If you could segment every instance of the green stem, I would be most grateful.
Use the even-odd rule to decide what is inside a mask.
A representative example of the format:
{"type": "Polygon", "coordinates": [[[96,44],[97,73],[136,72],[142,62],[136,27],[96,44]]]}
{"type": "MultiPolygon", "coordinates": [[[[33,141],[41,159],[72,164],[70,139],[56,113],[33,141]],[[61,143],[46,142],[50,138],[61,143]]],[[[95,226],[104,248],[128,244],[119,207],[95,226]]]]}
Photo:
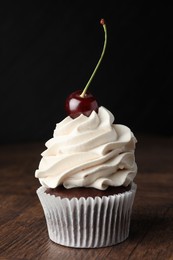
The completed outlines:
{"type": "Polygon", "coordinates": [[[89,86],[99,66],[103,58],[105,51],[107,43],[107,33],[106,24],[104,23],[105,24],[101,24],[103,25],[104,33],[105,36],[103,49],[99,60],[92,74],[85,87],[83,91],[80,96],[84,98],[84,97],[89,86]]]}

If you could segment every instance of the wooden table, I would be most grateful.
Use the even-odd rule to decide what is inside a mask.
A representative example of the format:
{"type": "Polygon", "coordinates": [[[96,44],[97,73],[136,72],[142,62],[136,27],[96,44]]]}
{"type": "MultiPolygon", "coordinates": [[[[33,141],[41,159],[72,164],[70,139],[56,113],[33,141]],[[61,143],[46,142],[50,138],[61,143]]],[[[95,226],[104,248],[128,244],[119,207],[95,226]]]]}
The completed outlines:
{"type": "Polygon", "coordinates": [[[122,243],[111,247],[95,249],[78,249],[70,248],[58,245],[50,241],[48,237],[45,220],[41,206],[35,191],[39,186],[39,182],[34,176],[34,172],[37,167],[41,157],[40,153],[45,149],[44,142],[36,143],[8,144],[0,146],[0,260],[15,260],[34,260],[38,259],[43,260],[88,259],[98,259],[103,260],[107,259],[120,260],[124,259],[169,260],[173,259],[173,138],[167,137],[139,135],[136,152],[136,160],[139,168],[137,176],[135,180],[138,186],[137,193],[135,199],[131,221],[130,234],[128,239],[122,243]]]}

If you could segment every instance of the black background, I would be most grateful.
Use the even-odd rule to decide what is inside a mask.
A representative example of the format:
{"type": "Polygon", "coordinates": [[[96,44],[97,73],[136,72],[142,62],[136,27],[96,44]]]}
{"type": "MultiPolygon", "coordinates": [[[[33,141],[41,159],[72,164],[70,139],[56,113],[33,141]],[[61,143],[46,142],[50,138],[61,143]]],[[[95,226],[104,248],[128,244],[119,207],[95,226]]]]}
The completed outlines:
{"type": "Polygon", "coordinates": [[[173,107],[172,94],[173,78],[172,74],[173,68],[173,35],[172,6],[163,1],[159,3],[140,1],[108,1],[104,2],[72,1],[46,1],[33,3],[22,1],[19,5],[14,1],[10,3],[5,1],[0,8],[0,122],[0,142],[5,143],[40,140],[45,140],[51,137],[56,124],[66,116],[64,108],[65,100],[70,93],[79,89],[83,89],[93,71],[102,51],[104,36],[103,29],[99,22],[102,17],[107,21],[108,41],[106,52],[100,67],[90,86],[90,90],[96,97],[99,103],[109,109],[115,115],[115,123],[128,125],[135,133],[158,134],[168,136],[173,135],[173,107]]]}

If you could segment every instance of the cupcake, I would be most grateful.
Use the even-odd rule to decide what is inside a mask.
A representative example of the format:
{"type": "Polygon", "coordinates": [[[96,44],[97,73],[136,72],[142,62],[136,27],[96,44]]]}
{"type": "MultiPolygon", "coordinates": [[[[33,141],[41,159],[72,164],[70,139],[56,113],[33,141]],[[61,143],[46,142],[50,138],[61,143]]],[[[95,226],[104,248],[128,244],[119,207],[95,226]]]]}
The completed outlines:
{"type": "MultiPolygon", "coordinates": [[[[137,141],[132,131],[127,126],[120,124],[115,124],[113,115],[108,109],[103,106],[98,106],[97,102],[93,96],[85,88],[83,92],[79,91],[73,93],[66,101],[66,109],[68,113],[67,117],[56,125],[52,138],[45,143],[46,148],[41,155],[42,156],[38,168],[35,172],[35,177],[39,179],[40,186],[36,191],[44,212],[49,238],[54,242],[61,245],[78,248],[94,248],[105,247],[115,245],[127,239],[129,234],[132,209],[137,187],[134,179],[137,173],[137,166],[135,160],[135,150],[137,141]]],[[[103,18],[101,21],[106,35],[106,27],[103,18]]],[[[105,43],[103,49],[102,58],[105,48],[105,43]]]]}
{"type": "Polygon", "coordinates": [[[36,178],[39,178],[41,186],[37,191],[37,193],[43,208],[47,224],[49,236],[52,241],[65,246],[89,248],[111,246],[123,241],[129,236],[130,218],[136,189],[136,185],[133,180],[137,172],[137,168],[134,154],[136,139],[130,129],[123,125],[113,123],[114,118],[110,111],[101,106],[96,114],[94,110],[89,117],[82,114],[78,117],[73,119],[69,116],[56,125],[52,139],[46,142],[47,149],[42,153],[42,158],[38,168],[35,173],[36,178]]]}

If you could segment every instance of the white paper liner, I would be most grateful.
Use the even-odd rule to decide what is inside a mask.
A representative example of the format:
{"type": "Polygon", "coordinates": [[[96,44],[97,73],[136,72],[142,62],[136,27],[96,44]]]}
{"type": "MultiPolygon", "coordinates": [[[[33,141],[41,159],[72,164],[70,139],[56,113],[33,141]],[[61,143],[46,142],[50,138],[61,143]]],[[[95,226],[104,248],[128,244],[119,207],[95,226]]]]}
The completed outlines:
{"type": "Polygon", "coordinates": [[[129,236],[130,222],[132,208],[137,186],[134,182],[130,190],[120,194],[92,198],[91,197],[85,198],[81,197],[80,199],[74,198],[71,199],[56,197],[52,195],[45,193],[46,188],[42,187],[38,188],[37,193],[45,214],[49,237],[54,242],[65,246],[79,248],[89,248],[104,247],[114,245],[123,241],[129,236]]]}

